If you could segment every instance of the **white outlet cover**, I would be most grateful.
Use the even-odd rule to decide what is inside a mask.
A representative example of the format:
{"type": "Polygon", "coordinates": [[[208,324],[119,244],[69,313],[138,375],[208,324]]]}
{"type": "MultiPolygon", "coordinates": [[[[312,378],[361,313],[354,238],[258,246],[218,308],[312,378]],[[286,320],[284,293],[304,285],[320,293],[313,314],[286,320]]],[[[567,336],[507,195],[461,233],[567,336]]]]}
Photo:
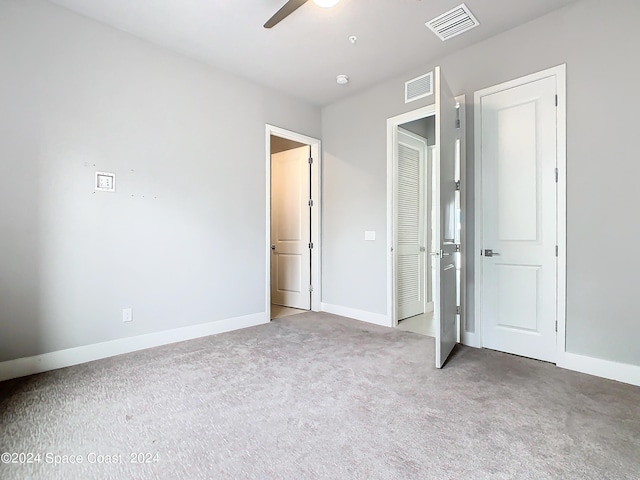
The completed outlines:
{"type": "Polygon", "coordinates": [[[127,308],[122,310],[122,321],[125,322],[132,322],[133,319],[132,314],[132,310],[131,308],[127,308]]]}
{"type": "Polygon", "coordinates": [[[375,241],[376,237],[376,232],[374,231],[365,231],[365,233],[364,237],[365,241],[375,241]]]}
{"type": "Polygon", "coordinates": [[[95,191],[115,192],[115,173],[106,172],[102,172],[96,171],[95,178],[95,191]]]}

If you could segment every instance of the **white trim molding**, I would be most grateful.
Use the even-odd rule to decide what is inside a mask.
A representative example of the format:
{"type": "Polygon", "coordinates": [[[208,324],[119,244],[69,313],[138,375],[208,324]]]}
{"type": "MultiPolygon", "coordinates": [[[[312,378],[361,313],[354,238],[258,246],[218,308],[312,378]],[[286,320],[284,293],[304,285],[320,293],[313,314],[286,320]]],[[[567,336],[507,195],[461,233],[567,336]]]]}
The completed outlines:
{"type": "Polygon", "coordinates": [[[466,111],[466,96],[464,94],[456,97],[458,108],[459,129],[458,133],[459,141],[459,167],[461,223],[460,234],[461,261],[460,268],[460,312],[458,325],[459,329],[459,342],[468,346],[469,337],[475,335],[466,331],[468,315],[467,302],[467,263],[471,257],[469,255],[469,243],[467,237],[467,208],[466,204],[468,187],[466,170],[467,162],[466,150],[467,144],[466,136],[467,132],[466,111]]]}
{"type": "Polygon", "coordinates": [[[562,368],[600,377],[634,385],[640,387],[640,366],[615,362],[572,353],[564,352],[560,356],[557,362],[557,366],[562,368]]]}
{"type": "Polygon", "coordinates": [[[311,295],[311,311],[321,311],[321,218],[321,210],[322,206],[321,193],[322,152],[320,140],[278,127],[266,124],[266,137],[265,142],[266,148],[266,162],[265,166],[266,186],[266,279],[265,287],[266,311],[270,311],[271,305],[271,252],[270,248],[271,242],[271,157],[270,144],[272,135],[301,143],[310,146],[313,160],[311,168],[311,197],[313,204],[311,211],[311,241],[314,247],[311,251],[311,284],[313,288],[311,295]]]}
{"type": "Polygon", "coordinates": [[[387,327],[393,327],[389,320],[388,315],[381,314],[339,306],[325,303],[321,303],[321,311],[328,313],[345,317],[369,323],[387,327]]]}
{"type": "Polygon", "coordinates": [[[0,363],[0,381],[7,380],[93,361],[146,349],[179,342],[269,323],[270,319],[270,311],[227,319],[196,325],[93,344],[7,361],[0,363]]]}

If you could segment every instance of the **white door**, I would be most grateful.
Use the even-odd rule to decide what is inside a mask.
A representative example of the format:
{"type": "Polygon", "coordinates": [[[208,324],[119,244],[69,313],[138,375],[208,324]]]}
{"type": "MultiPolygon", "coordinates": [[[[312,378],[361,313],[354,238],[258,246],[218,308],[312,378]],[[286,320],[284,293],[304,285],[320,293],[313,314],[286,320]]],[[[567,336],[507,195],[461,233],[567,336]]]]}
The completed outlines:
{"type": "Polygon", "coordinates": [[[436,340],[436,367],[441,368],[457,342],[457,262],[459,245],[455,244],[456,230],[456,187],[455,168],[457,103],[438,66],[434,72],[436,108],[436,156],[434,164],[434,174],[438,180],[434,194],[437,205],[434,209],[433,234],[433,242],[435,249],[431,254],[434,261],[434,298],[435,306],[434,313],[436,340]]]}
{"type": "Polygon", "coordinates": [[[309,147],[305,146],[271,155],[271,250],[271,293],[272,303],[289,307],[310,310],[310,205],[310,182],[309,147]]]}
{"type": "Polygon", "coordinates": [[[426,219],[425,196],[425,182],[426,170],[425,165],[426,141],[399,128],[398,132],[397,159],[397,255],[396,263],[397,267],[397,292],[398,320],[400,320],[424,313],[425,309],[425,296],[427,292],[426,279],[426,249],[425,226],[426,219]]]}
{"type": "Polygon", "coordinates": [[[555,323],[556,319],[556,144],[557,129],[556,108],[556,77],[548,77],[479,97],[481,135],[475,141],[481,141],[482,237],[482,244],[476,248],[482,249],[482,342],[484,347],[546,361],[555,361],[556,341],[555,323]]]}

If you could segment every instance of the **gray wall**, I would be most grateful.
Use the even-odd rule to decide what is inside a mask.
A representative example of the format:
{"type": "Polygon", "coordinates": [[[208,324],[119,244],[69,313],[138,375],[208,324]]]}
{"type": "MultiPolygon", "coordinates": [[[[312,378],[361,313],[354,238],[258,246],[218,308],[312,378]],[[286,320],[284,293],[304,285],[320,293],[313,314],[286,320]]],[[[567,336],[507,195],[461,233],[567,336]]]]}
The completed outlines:
{"type": "Polygon", "coordinates": [[[427,144],[431,146],[435,145],[435,116],[432,115],[430,116],[400,125],[400,127],[421,137],[427,140],[427,144]]]}
{"type": "MultiPolygon", "coordinates": [[[[636,94],[640,68],[635,49],[640,43],[640,3],[636,0],[585,0],[553,13],[375,87],[366,92],[324,108],[322,114],[324,159],[323,280],[323,302],[381,314],[386,313],[386,165],[386,118],[433,103],[432,97],[405,105],[403,99],[403,82],[441,65],[455,95],[465,94],[472,105],[474,91],[563,63],[567,64],[568,113],[567,156],[568,222],[567,351],[640,366],[640,349],[636,346],[640,333],[640,298],[634,290],[639,262],[632,247],[640,242],[640,224],[633,220],[629,206],[637,204],[637,180],[640,176],[640,161],[636,158],[637,112],[640,108],[640,97],[636,94]],[[364,242],[362,232],[367,229],[378,230],[377,242],[364,242]]],[[[467,110],[467,176],[473,180],[473,108],[471,104],[467,110]]],[[[473,253],[473,185],[468,182],[469,251],[473,253]]],[[[469,314],[473,307],[473,256],[468,257],[469,314]]]]}
{"type": "Polygon", "coordinates": [[[265,122],[315,137],[320,137],[320,109],[223,73],[39,0],[3,0],[0,4],[0,168],[0,361],[115,339],[262,312],[265,307],[265,122]],[[117,173],[117,193],[94,193],[93,184],[96,169],[117,173]],[[121,309],[133,307],[134,322],[123,325],[121,309]]]}

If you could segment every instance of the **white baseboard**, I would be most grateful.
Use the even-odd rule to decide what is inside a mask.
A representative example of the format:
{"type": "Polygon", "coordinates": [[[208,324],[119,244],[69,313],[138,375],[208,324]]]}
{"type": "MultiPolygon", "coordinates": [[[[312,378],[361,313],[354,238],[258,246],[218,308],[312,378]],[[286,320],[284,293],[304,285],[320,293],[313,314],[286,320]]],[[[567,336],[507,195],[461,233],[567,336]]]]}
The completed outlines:
{"type": "Polygon", "coordinates": [[[561,354],[556,364],[559,367],[613,380],[638,386],[640,386],[640,366],[621,363],[566,352],[561,354]]]}
{"type": "Polygon", "coordinates": [[[0,381],[11,379],[88,362],[122,354],[216,334],[269,323],[270,319],[269,313],[261,313],[221,320],[197,325],[115,340],[101,343],[88,345],[7,361],[0,363],[0,381]]]}
{"type": "Polygon", "coordinates": [[[321,310],[324,312],[346,317],[370,323],[387,327],[392,327],[390,320],[388,316],[371,312],[354,309],[325,303],[321,303],[321,310]]]}

